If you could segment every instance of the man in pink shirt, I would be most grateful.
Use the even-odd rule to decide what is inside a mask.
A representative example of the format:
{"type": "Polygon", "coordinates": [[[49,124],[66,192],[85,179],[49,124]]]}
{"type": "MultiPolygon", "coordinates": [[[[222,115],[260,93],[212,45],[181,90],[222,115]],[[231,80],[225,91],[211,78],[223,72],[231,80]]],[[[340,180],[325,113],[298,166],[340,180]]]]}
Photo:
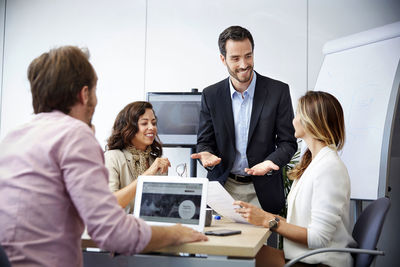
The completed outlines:
{"type": "Polygon", "coordinates": [[[103,249],[124,254],[131,254],[149,251],[170,245],[206,240],[204,235],[181,225],[166,227],[149,226],[143,221],[130,215],[126,215],[108,188],[108,172],[104,165],[103,153],[90,127],[93,114],[97,103],[96,92],[97,75],[88,60],[88,55],[76,47],[67,46],[51,50],[37,58],[29,65],[28,78],[30,82],[35,116],[32,121],[21,126],[7,135],[0,144],[0,241],[13,266],[82,266],[81,236],[85,225],[91,238],[103,249]]]}

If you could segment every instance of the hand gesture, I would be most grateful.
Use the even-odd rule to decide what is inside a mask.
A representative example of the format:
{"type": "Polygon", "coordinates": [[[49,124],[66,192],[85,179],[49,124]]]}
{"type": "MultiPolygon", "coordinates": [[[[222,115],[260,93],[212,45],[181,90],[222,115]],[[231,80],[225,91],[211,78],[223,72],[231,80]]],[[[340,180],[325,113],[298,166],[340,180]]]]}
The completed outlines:
{"type": "Polygon", "coordinates": [[[266,161],[260,163],[256,165],[251,168],[245,168],[245,172],[250,175],[255,175],[262,176],[273,170],[279,170],[279,166],[275,164],[271,161],[270,160],[266,160],[266,161]]]}
{"type": "Polygon", "coordinates": [[[237,205],[241,207],[234,210],[238,213],[245,219],[250,223],[255,225],[260,226],[268,227],[268,222],[274,218],[273,214],[266,212],[263,210],[251,204],[241,201],[236,201],[232,204],[237,205]]]}
{"type": "Polygon", "coordinates": [[[156,158],[152,165],[142,174],[147,175],[163,174],[167,173],[168,169],[171,165],[168,159],[169,158],[156,158]]]}
{"type": "Polygon", "coordinates": [[[205,151],[202,152],[191,154],[191,158],[194,159],[200,159],[201,163],[202,163],[203,167],[212,167],[220,163],[221,162],[221,158],[218,157],[209,152],[205,151]]]}

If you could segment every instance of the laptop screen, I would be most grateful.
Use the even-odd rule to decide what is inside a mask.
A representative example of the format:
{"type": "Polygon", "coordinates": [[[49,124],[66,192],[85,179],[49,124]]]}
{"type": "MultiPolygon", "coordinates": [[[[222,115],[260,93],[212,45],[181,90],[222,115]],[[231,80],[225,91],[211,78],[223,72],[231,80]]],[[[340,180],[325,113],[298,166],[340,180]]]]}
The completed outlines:
{"type": "Polygon", "coordinates": [[[170,225],[178,223],[200,230],[204,229],[205,209],[206,205],[208,180],[204,178],[176,178],[172,177],[140,176],[139,178],[135,202],[134,215],[153,225],[170,225]]]}
{"type": "Polygon", "coordinates": [[[179,183],[146,182],[143,183],[142,198],[139,217],[147,221],[152,221],[176,223],[187,224],[198,224],[199,219],[202,189],[203,185],[201,184],[179,183]]]}

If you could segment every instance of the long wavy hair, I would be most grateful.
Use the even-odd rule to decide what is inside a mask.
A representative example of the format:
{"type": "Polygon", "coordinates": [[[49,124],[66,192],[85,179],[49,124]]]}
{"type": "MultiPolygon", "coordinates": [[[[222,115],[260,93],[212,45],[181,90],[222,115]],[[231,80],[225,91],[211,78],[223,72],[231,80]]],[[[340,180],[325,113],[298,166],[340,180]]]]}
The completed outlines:
{"type": "MultiPolygon", "coordinates": [[[[111,136],[107,139],[107,150],[118,149],[123,149],[131,145],[132,140],[138,131],[139,129],[138,125],[139,117],[143,115],[147,109],[151,109],[154,113],[153,107],[150,102],[140,101],[136,101],[138,102],[133,102],[125,106],[118,114],[114,123],[111,136]]],[[[160,157],[162,154],[162,146],[159,138],[157,134],[151,146],[151,154],[156,157],[160,157]]]]}
{"type": "MultiPolygon", "coordinates": [[[[345,141],[345,128],[343,110],[338,100],[332,95],[326,92],[318,91],[310,91],[298,100],[297,114],[300,118],[300,122],[306,132],[311,135],[312,138],[323,143],[328,146],[337,150],[338,151],[342,149],[345,141]]],[[[299,163],[288,173],[288,177],[293,180],[301,177],[305,170],[311,162],[312,158],[311,152],[308,148],[299,163]]]]}

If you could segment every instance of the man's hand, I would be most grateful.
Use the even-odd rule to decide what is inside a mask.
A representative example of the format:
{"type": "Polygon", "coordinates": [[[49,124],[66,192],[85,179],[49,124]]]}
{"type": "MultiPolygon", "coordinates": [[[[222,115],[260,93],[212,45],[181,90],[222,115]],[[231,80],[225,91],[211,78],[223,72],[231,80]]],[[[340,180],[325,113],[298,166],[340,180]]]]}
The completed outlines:
{"type": "Polygon", "coordinates": [[[175,224],[177,225],[171,226],[172,231],[173,231],[175,239],[172,245],[179,245],[190,242],[207,241],[208,239],[205,235],[191,228],[186,227],[179,224],[175,224]]]}
{"type": "Polygon", "coordinates": [[[178,245],[191,242],[206,241],[209,239],[203,234],[190,228],[177,224],[173,226],[151,226],[152,230],[151,240],[150,241],[142,252],[148,252],[156,250],[167,246],[174,245],[178,245]]]}
{"type": "Polygon", "coordinates": [[[212,167],[220,163],[221,162],[221,158],[218,157],[209,152],[205,151],[202,152],[191,154],[191,158],[194,159],[200,159],[201,163],[202,163],[203,167],[212,167]]]}
{"type": "Polygon", "coordinates": [[[279,166],[275,164],[271,161],[270,160],[266,160],[266,161],[260,163],[256,165],[249,169],[250,168],[245,168],[245,172],[250,175],[261,176],[262,176],[273,170],[279,170],[279,166]]]}

